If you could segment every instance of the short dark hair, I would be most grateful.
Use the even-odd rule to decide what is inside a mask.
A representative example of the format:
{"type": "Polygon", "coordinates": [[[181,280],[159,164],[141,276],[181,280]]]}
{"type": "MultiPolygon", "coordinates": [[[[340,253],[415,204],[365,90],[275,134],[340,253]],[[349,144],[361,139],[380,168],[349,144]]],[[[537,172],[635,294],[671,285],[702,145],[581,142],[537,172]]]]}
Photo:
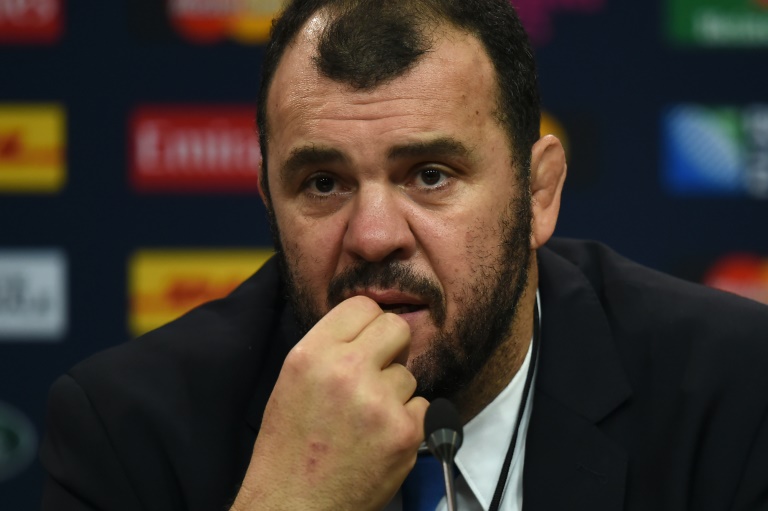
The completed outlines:
{"type": "Polygon", "coordinates": [[[401,75],[415,64],[422,55],[430,50],[435,30],[441,26],[451,26],[475,36],[483,45],[496,72],[497,102],[496,112],[498,120],[507,133],[515,167],[522,184],[528,185],[530,174],[530,152],[540,133],[540,104],[535,62],[531,45],[510,0],[292,0],[273,23],[271,39],[266,49],[262,70],[257,117],[263,162],[262,185],[265,193],[269,195],[267,176],[267,150],[269,127],[266,106],[271,83],[281,58],[300,30],[313,14],[319,11],[329,14],[330,20],[320,36],[315,63],[320,74],[362,90],[371,89],[401,75]]]}

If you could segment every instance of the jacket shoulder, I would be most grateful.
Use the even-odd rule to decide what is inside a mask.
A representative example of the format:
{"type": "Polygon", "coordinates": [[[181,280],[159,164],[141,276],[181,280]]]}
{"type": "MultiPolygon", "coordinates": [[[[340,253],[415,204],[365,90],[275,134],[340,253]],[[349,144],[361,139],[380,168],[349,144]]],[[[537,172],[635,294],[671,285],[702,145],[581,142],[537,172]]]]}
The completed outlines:
{"type": "Polygon", "coordinates": [[[659,326],[669,326],[673,322],[676,329],[693,331],[700,330],[739,333],[752,337],[759,332],[768,333],[768,306],[740,296],[681,279],[644,266],[620,255],[600,242],[563,239],[556,239],[546,246],[552,252],[578,269],[586,278],[598,296],[605,310],[626,319],[637,318],[633,323],[637,326],[664,320],[659,326]]]}
{"type": "Polygon", "coordinates": [[[286,331],[287,318],[275,263],[269,262],[228,296],[199,306],[175,320],[134,340],[130,340],[92,356],[71,369],[66,376],[70,383],[78,386],[104,424],[120,438],[130,438],[139,432],[146,436],[157,435],[166,443],[173,444],[183,441],[182,435],[200,435],[204,429],[226,428],[228,424],[243,423],[255,391],[269,394],[282,359],[295,341],[286,331]]]}
{"type": "Polygon", "coordinates": [[[600,243],[571,240],[555,240],[549,248],[551,252],[540,255],[545,264],[565,265],[584,277],[594,292],[606,317],[617,349],[635,380],[644,378],[649,367],[676,380],[687,377],[694,381],[705,381],[713,388],[735,379],[754,378],[753,384],[768,389],[768,380],[762,367],[763,361],[768,360],[768,306],[743,297],[676,278],[633,262],[600,243]]]}
{"type": "Polygon", "coordinates": [[[748,299],[678,279],[630,261],[600,243],[571,240],[553,240],[538,253],[544,339],[551,343],[548,352],[543,340],[540,370],[542,393],[594,420],[606,437],[627,455],[626,501],[644,509],[672,508],[723,509],[737,502],[740,509],[765,507],[765,466],[768,431],[768,372],[763,368],[768,357],[768,307],[748,299]],[[624,385],[629,391],[612,400],[610,413],[596,414],[586,405],[616,394],[624,385]]]}
{"type": "Polygon", "coordinates": [[[293,323],[286,315],[278,273],[272,260],[225,298],[204,304],[170,323],[140,337],[97,354],[77,365],[55,383],[50,393],[48,429],[41,457],[49,473],[62,489],[75,495],[89,495],[99,483],[82,475],[98,466],[103,468],[102,478],[126,479],[121,495],[130,493],[124,488],[129,485],[136,496],[165,496],[147,509],[210,509],[221,506],[230,497],[247,464],[256,433],[249,424],[250,406],[256,394],[269,395],[283,356],[293,342],[284,325],[293,323]],[[78,461],[80,452],[94,452],[87,465],[78,461]],[[78,455],[58,456],[60,452],[73,452],[78,455]],[[196,502],[189,508],[185,502],[196,502]]]}
{"type": "Polygon", "coordinates": [[[163,374],[170,379],[175,372],[188,370],[197,374],[202,371],[216,371],[228,366],[231,370],[258,356],[274,337],[284,306],[275,261],[269,261],[257,272],[241,284],[226,297],[202,304],[170,322],[133,340],[128,341],[92,356],[74,367],[69,373],[78,381],[95,377],[100,379],[143,380],[150,374],[163,374]]]}

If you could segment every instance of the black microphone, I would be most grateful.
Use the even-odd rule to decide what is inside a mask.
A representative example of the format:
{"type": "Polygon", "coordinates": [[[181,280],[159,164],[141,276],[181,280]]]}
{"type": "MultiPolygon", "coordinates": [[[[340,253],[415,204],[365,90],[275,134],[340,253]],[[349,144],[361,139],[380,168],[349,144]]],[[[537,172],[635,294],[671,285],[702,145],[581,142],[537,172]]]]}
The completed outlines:
{"type": "Polygon", "coordinates": [[[442,464],[445,483],[447,506],[448,511],[456,511],[456,496],[453,473],[454,456],[461,445],[463,440],[463,428],[456,407],[448,400],[444,398],[438,398],[431,402],[426,412],[424,427],[425,436],[429,450],[442,464]]]}

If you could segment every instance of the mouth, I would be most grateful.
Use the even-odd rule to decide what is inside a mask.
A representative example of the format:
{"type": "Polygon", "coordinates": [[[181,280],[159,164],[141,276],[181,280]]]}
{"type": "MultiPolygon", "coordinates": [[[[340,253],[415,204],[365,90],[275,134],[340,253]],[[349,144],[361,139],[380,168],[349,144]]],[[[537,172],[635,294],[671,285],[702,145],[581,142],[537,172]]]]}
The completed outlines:
{"type": "Polygon", "coordinates": [[[410,313],[426,309],[428,306],[421,304],[391,303],[386,303],[376,302],[383,311],[393,313],[398,315],[403,314],[410,313]]]}
{"type": "Polygon", "coordinates": [[[374,300],[383,311],[400,315],[407,314],[429,309],[429,304],[419,297],[398,291],[390,290],[375,290],[367,289],[354,292],[347,296],[362,295],[374,300]]]}

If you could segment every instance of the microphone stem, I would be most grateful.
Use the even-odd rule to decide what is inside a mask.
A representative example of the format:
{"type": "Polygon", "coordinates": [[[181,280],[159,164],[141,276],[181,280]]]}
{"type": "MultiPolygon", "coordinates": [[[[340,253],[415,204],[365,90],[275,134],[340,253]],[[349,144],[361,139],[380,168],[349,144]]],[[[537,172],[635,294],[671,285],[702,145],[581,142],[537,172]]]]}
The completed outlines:
{"type": "Polygon", "coordinates": [[[447,507],[447,511],[456,511],[456,495],[452,465],[448,460],[441,460],[442,464],[445,486],[447,507]]]}

